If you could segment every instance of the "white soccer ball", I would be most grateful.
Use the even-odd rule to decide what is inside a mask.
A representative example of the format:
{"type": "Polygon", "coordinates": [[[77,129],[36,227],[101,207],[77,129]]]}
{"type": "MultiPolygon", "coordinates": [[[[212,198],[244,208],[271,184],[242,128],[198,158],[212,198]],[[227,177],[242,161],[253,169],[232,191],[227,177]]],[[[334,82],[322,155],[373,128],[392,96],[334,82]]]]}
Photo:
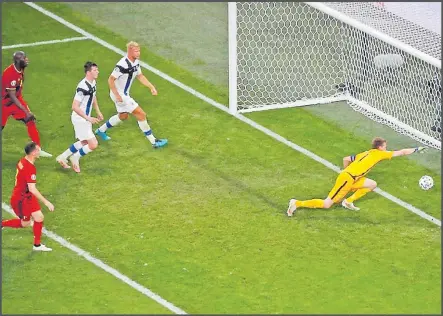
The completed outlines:
{"type": "Polygon", "coordinates": [[[434,184],[433,179],[433,178],[427,175],[424,176],[423,175],[419,181],[419,183],[420,187],[424,190],[428,190],[432,188],[434,184]]]}

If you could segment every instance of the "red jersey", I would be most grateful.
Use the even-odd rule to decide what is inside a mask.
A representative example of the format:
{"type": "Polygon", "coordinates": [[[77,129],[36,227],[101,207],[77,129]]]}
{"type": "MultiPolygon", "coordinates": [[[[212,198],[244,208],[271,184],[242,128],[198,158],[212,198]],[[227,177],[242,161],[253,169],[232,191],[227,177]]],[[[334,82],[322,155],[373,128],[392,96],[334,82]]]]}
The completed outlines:
{"type": "Polygon", "coordinates": [[[14,64],[12,64],[6,68],[3,72],[2,77],[2,99],[9,99],[8,90],[15,90],[16,92],[16,96],[19,97],[21,96],[23,88],[24,73],[23,70],[20,72],[15,68],[14,64]]]}
{"type": "Polygon", "coordinates": [[[36,183],[36,169],[35,165],[30,162],[25,158],[22,158],[17,164],[16,170],[15,185],[14,190],[13,188],[12,198],[18,199],[22,199],[22,198],[31,194],[28,189],[28,183],[36,183]]]}

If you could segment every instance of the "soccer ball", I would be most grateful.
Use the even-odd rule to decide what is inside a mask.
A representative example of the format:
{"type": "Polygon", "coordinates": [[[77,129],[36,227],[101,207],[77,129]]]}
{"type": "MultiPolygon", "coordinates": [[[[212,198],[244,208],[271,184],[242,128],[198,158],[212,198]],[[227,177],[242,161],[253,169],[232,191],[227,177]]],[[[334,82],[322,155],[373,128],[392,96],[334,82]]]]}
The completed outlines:
{"type": "Polygon", "coordinates": [[[425,175],[424,177],[423,175],[419,181],[419,183],[420,187],[424,190],[428,190],[432,188],[434,184],[432,177],[425,175]]]}

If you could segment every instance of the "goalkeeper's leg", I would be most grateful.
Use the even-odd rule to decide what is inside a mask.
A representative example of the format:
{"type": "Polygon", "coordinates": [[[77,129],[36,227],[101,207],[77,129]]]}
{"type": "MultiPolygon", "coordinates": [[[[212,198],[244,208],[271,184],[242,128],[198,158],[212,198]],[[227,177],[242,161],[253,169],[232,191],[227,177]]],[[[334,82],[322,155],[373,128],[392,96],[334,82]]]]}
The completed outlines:
{"type": "Polygon", "coordinates": [[[377,187],[377,183],[373,180],[366,178],[363,177],[356,182],[354,184],[351,189],[351,190],[356,192],[353,195],[346,199],[342,201],[342,206],[348,209],[355,210],[359,210],[359,208],[354,206],[353,202],[361,198],[368,193],[372,191],[377,187]]]}
{"type": "Polygon", "coordinates": [[[292,216],[296,209],[301,207],[308,208],[318,208],[329,209],[333,204],[341,201],[347,194],[351,189],[354,182],[353,178],[346,172],[341,172],[337,178],[334,186],[328,195],[327,199],[316,199],[301,201],[294,199],[290,200],[287,212],[287,216],[292,216]]]}

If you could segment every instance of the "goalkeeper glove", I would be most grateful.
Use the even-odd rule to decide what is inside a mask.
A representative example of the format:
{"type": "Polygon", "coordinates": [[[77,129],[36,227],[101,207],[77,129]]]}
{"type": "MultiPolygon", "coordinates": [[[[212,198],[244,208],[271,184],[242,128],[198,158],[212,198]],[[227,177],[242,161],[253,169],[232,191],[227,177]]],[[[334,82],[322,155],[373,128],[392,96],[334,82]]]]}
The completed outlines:
{"type": "Polygon", "coordinates": [[[422,153],[426,152],[428,148],[426,147],[416,147],[414,152],[422,153]]]}

